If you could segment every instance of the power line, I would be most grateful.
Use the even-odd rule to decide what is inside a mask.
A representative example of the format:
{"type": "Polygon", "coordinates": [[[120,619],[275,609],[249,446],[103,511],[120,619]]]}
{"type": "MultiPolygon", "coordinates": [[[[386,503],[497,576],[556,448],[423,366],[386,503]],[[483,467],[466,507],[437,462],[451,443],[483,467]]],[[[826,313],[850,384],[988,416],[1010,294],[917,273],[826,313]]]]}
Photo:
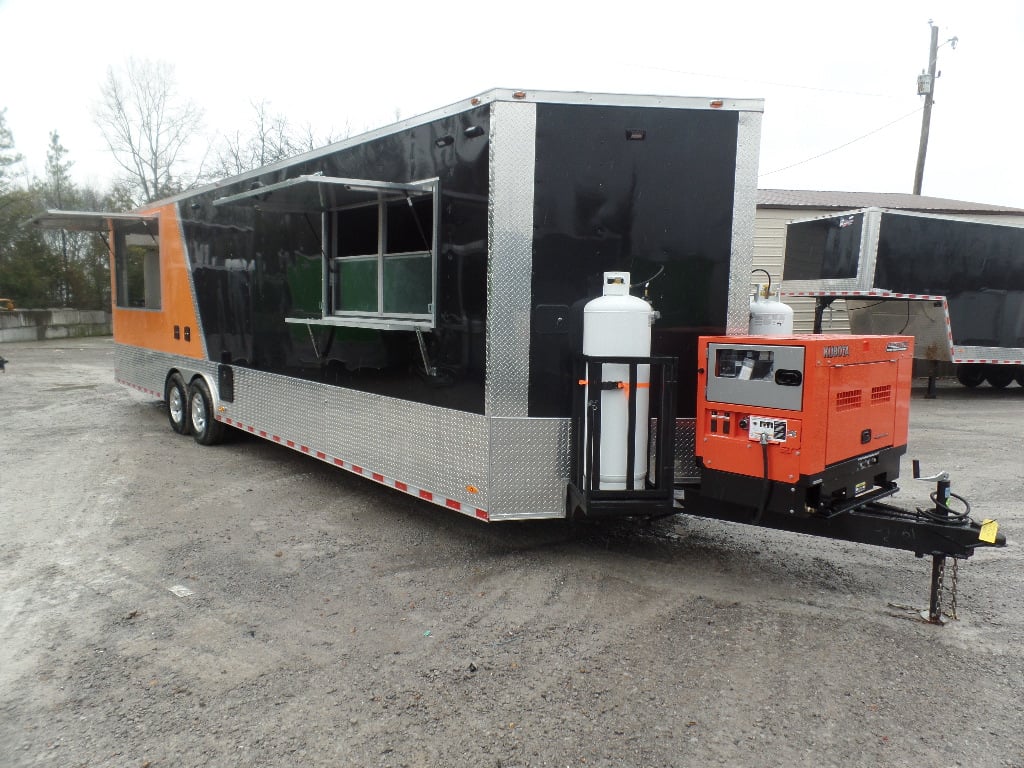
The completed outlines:
{"type": "Polygon", "coordinates": [[[912,111],[885,124],[869,132],[826,151],[784,167],[760,174],[757,178],[760,178],[790,169],[807,163],[851,145],[883,130],[922,111],[923,107],[917,107],[912,111]]]}
{"type": "Polygon", "coordinates": [[[819,92],[892,99],[903,98],[905,94],[900,95],[875,93],[818,87],[798,84],[778,82],[709,73],[680,70],[667,67],[637,64],[630,61],[630,65],[638,68],[692,76],[748,83],[819,92]]]}

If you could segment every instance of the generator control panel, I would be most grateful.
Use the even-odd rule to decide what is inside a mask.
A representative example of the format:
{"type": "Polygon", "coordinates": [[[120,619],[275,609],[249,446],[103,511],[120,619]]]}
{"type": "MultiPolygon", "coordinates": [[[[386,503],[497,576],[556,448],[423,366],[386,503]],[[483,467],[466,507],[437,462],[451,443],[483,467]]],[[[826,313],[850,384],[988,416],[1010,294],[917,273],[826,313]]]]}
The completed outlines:
{"type": "Polygon", "coordinates": [[[713,342],[708,345],[708,365],[707,400],[797,411],[802,407],[805,347],[768,344],[742,344],[713,342]]]}

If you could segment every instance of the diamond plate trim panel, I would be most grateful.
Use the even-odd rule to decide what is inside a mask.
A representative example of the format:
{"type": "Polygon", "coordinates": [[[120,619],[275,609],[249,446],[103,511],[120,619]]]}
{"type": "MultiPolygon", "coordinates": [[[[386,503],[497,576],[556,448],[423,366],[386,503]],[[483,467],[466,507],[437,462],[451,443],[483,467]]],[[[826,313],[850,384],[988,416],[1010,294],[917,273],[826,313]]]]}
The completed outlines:
{"type": "Polygon", "coordinates": [[[977,363],[1018,364],[1024,363],[1024,348],[965,346],[953,346],[954,363],[977,363]]]}
{"type": "MultiPolygon", "coordinates": [[[[489,451],[488,420],[483,416],[410,402],[241,367],[234,366],[235,402],[218,404],[218,417],[254,427],[260,437],[278,436],[287,447],[307,447],[310,455],[323,459],[318,452],[387,476],[464,504],[463,512],[473,516],[475,509],[488,509],[489,451]],[[471,493],[466,486],[474,486],[478,493],[471,493]]],[[[115,377],[121,382],[162,399],[166,373],[175,367],[188,379],[203,374],[217,400],[217,364],[117,344],[115,348],[115,377]]]]}
{"type": "Polygon", "coordinates": [[[676,419],[674,470],[674,482],[693,482],[700,479],[700,468],[697,464],[695,450],[697,427],[696,418],[676,419]]]}
{"type": "Polygon", "coordinates": [[[949,336],[948,312],[944,298],[939,307],[935,307],[935,300],[909,299],[861,299],[845,298],[851,333],[873,335],[907,335],[915,337],[914,354],[915,359],[946,361],[952,360],[952,346],[949,336]]]}
{"type": "Polygon", "coordinates": [[[495,418],[490,420],[490,471],[491,504],[488,510],[492,519],[520,519],[565,516],[566,500],[566,487],[570,473],[571,421],[566,419],[512,418],[495,418]]]}
{"type": "Polygon", "coordinates": [[[864,290],[870,289],[874,286],[881,221],[881,210],[867,210],[864,215],[862,241],[860,259],[858,266],[858,274],[856,279],[857,289],[864,290]]]}
{"type": "Polygon", "coordinates": [[[757,174],[759,155],[761,123],[761,112],[739,112],[733,212],[728,309],[726,322],[728,334],[746,334],[749,322],[749,303],[751,276],[753,260],[757,186],[757,174]]]}
{"type": "Polygon", "coordinates": [[[280,437],[283,443],[309,447],[311,455],[322,453],[365,469],[454,500],[470,508],[488,509],[487,474],[488,437],[486,417],[235,366],[235,402],[223,404],[223,416],[280,437]],[[467,490],[467,485],[478,489],[475,494],[467,490]]]}
{"type": "Polygon", "coordinates": [[[115,379],[119,382],[162,399],[167,373],[172,369],[180,370],[187,381],[198,373],[204,375],[211,387],[211,392],[216,393],[216,364],[209,362],[150,350],[122,344],[115,344],[115,379]]]}
{"type": "Polygon", "coordinates": [[[529,355],[536,115],[536,105],[531,103],[496,102],[492,107],[489,168],[490,179],[488,247],[485,413],[493,417],[526,416],[528,411],[529,355]]]}

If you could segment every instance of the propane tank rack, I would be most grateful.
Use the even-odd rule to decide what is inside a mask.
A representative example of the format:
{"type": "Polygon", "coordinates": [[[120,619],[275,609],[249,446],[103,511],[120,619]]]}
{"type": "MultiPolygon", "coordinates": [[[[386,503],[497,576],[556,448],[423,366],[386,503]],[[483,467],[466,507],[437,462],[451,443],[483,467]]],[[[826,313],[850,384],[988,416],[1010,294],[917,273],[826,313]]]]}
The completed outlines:
{"type": "Polygon", "coordinates": [[[677,362],[674,357],[579,356],[574,367],[579,391],[573,399],[573,443],[571,477],[568,487],[568,511],[590,517],[660,516],[674,513],[674,493],[673,474],[675,439],[675,401],[677,362]],[[621,392],[626,402],[627,423],[621,433],[620,447],[624,445],[626,473],[623,490],[601,488],[602,446],[607,446],[608,425],[604,423],[604,392],[621,392]],[[637,487],[631,470],[636,464],[638,443],[648,445],[647,466],[642,487],[637,487]],[[647,419],[638,418],[638,389],[649,388],[649,413],[647,419]],[[625,380],[605,381],[605,365],[615,367],[616,375],[628,368],[625,380]],[[644,382],[640,375],[640,366],[650,366],[649,382],[644,382]]]}

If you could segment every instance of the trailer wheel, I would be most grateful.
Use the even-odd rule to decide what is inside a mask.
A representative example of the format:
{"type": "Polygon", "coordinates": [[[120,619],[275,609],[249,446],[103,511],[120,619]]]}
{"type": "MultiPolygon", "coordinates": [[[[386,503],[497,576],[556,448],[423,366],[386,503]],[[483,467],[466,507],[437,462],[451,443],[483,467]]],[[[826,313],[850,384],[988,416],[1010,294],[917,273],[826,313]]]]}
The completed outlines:
{"type": "Polygon", "coordinates": [[[1018,385],[1024,388],[1024,366],[1017,366],[1017,372],[1015,378],[1018,385]]]}
{"type": "Polygon", "coordinates": [[[991,365],[986,367],[985,377],[991,387],[999,389],[1005,388],[1014,380],[1015,372],[1012,366],[1004,365],[991,365]]]}
{"type": "Polygon", "coordinates": [[[960,384],[967,387],[972,388],[979,386],[985,381],[985,370],[981,365],[973,364],[958,364],[956,367],[956,377],[960,384]]]}
{"type": "Polygon", "coordinates": [[[164,398],[168,419],[172,430],[178,434],[185,435],[190,432],[191,426],[188,411],[188,395],[187,388],[183,379],[179,373],[175,372],[168,377],[165,386],[164,398]]]}
{"type": "Polygon", "coordinates": [[[191,384],[189,389],[188,410],[193,436],[197,443],[204,445],[214,445],[223,441],[225,429],[222,423],[217,421],[214,417],[213,399],[207,384],[199,377],[191,384]]]}

